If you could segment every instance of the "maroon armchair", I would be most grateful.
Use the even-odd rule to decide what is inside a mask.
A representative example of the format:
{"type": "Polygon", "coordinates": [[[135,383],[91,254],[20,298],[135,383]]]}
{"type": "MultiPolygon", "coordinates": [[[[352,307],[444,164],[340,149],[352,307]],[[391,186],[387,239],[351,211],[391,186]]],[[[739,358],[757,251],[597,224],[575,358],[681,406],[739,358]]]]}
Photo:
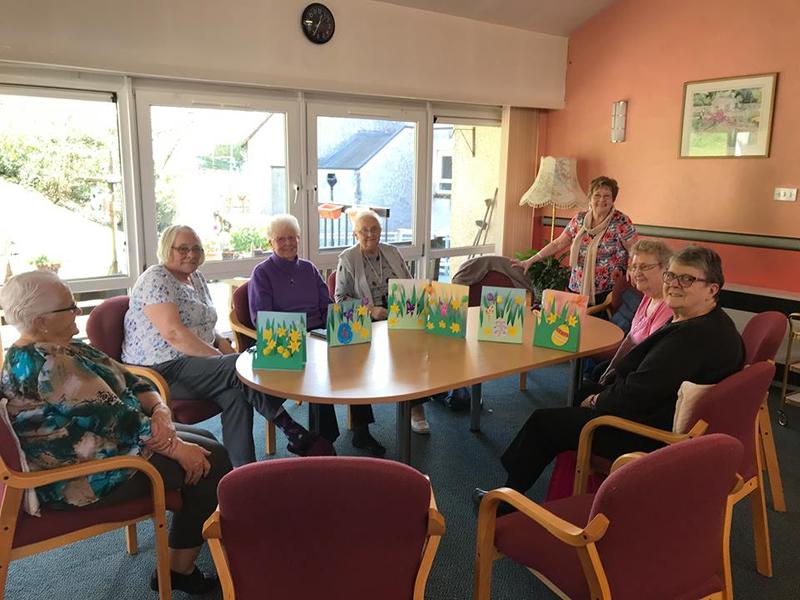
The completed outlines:
{"type": "MultiPolygon", "coordinates": [[[[746,364],[752,364],[763,361],[774,362],[778,350],[786,337],[786,333],[788,321],[785,315],[776,311],[767,311],[755,315],[748,321],[742,333],[746,356],[745,360],[746,364]]],[[[759,412],[759,427],[760,449],[768,475],[774,511],[786,512],[786,505],[767,401],[768,393],[764,397],[759,412]]]]}
{"type": "Polygon", "coordinates": [[[326,281],[330,297],[332,299],[335,301],[336,275],[336,268],[334,268],[327,277],[326,281]]]}
{"type": "MultiPolygon", "coordinates": [[[[181,509],[181,497],[178,491],[165,492],[161,476],[149,462],[141,457],[123,456],[91,461],[54,469],[32,472],[22,472],[15,434],[4,419],[0,419],[0,526],[2,530],[0,537],[0,600],[4,597],[4,590],[10,561],[59,547],[120,528],[126,528],[127,549],[130,555],[138,552],[136,523],[150,518],[154,525],[158,576],[161,583],[169,580],[169,561],[165,509],[176,511],[181,509]],[[145,473],[151,484],[152,495],[119,504],[100,508],[85,507],[67,511],[41,508],[41,516],[35,517],[22,511],[22,498],[26,490],[60,481],[121,468],[134,469],[145,473]]],[[[162,583],[159,587],[161,600],[170,598],[169,586],[162,583]]]]}
{"type": "Polygon", "coordinates": [[[315,457],[296,459],[280,459],[243,466],[225,476],[218,487],[219,509],[207,521],[204,529],[221,582],[225,599],[259,600],[268,595],[275,598],[350,600],[356,598],[390,600],[423,600],[426,581],[444,528],[444,519],[437,510],[430,485],[426,477],[407,465],[391,461],[351,457],[315,457]]]}
{"type": "MultiPolygon", "coordinates": [[[[105,300],[89,314],[86,327],[87,335],[92,345],[118,362],[122,362],[121,356],[124,333],[124,318],[129,306],[129,296],[118,296],[105,300]]],[[[159,390],[159,392],[170,407],[175,421],[184,424],[193,424],[210,418],[221,412],[219,406],[211,401],[203,399],[176,399],[170,398],[168,386],[160,374],[151,369],[125,364],[127,369],[153,382],[159,390]]]]}
{"type": "Polygon", "coordinates": [[[742,485],[736,474],[744,453],[740,441],[722,434],[705,436],[656,451],[631,461],[628,456],[620,460],[596,493],[571,497],[539,505],[507,487],[486,494],[479,512],[474,599],[488,600],[490,596],[492,563],[499,553],[529,568],[551,588],[574,600],[592,599],[637,600],[641,599],[708,598],[721,599],[731,593],[728,543],[731,511],[728,495],[742,485]],[[501,500],[511,504],[519,511],[497,519],[496,509],[501,500]]]}

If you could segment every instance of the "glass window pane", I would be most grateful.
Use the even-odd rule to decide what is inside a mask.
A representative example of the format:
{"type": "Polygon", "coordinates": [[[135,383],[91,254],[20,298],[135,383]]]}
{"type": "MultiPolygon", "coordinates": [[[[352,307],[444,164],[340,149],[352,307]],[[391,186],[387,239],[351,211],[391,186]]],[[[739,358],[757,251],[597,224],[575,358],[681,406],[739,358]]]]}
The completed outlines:
{"type": "Polygon", "coordinates": [[[89,278],[128,274],[128,255],[124,204],[120,166],[120,147],[116,103],[99,95],[97,100],[15,94],[10,87],[9,93],[0,93],[0,214],[0,265],[5,277],[35,268],[55,270],[64,279],[89,278]]]}
{"type": "Polygon", "coordinates": [[[354,207],[371,207],[382,217],[383,241],[390,243],[409,242],[413,240],[416,169],[416,123],[398,121],[361,118],[317,117],[318,197],[320,249],[342,248],[353,244],[352,227],[345,211],[354,207]]]}
{"type": "Polygon", "coordinates": [[[268,248],[265,227],[269,216],[287,211],[288,190],[286,178],[287,159],[286,118],[283,113],[225,109],[152,106],[151,122],[156,201],[156,223],[159,235],[169,224],[187,224],[196,230],[206,248],[206,260],[229,260],[257,255],[268,248]]]}
{"type": "Polygon", "coordinates": [[[432,184],[431,243],[433,248],[470,246],[494,243],[500,225],[495,218],[495,196],[499,183],[500,141],[501,128],[497,126],[453,124],[439,121],[434,126],[432,184]]]}
{"type": "Polygon", "coordinates": [[[465,255],[445,257],[429,259],[429,267],[430,279],[444,283],[451,283],[453,277],[464,262],[476,256],[482,256],[482,254],[476,254],[474,255],[465,255]]]}

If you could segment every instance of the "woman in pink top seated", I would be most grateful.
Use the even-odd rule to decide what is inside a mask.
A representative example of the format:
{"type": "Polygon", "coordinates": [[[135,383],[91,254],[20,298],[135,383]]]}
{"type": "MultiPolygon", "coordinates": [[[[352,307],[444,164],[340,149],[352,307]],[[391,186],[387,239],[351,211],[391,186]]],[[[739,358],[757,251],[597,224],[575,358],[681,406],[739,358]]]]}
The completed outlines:
{"type": "Polygon", "coordinates": [[[640,343],[672,318],[673,312],[664,301],[663,292],[663,274],[667,267],[672,251],[667,245],[659,241],[639,240],[631,248],[631,258],[627,274],[636,288],[644,295],[632,321],[631,329],[600,379],[601,384],[609,376],[616,363],[635,346],[640,343]]]}

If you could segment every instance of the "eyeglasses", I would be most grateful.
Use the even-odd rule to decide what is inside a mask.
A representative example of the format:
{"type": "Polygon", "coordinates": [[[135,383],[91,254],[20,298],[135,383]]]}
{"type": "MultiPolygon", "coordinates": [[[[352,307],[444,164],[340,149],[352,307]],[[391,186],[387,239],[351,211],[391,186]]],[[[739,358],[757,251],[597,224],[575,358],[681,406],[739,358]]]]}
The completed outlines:
{"type": "Polygon", "coordinates": [[[371,227],[369,228],[362,228],[356,231],[363,236],[379,236],[382,231],[380,227],[371,227]]]}
{"type": "Polygon", "coordinates": [[[56,310],[48,311],[48,314],[52,314],[64,312],[76,312],[80,311],[80,308],[74,303],[70,305],[70,306],[56,310]]]}
{"type": "Polygon", "coordinates": [[[291,236],[285,236],[274,238],[271,240],[279,245],[282,245],[286,243],[293,243],[298,241],[299,237],[293,235],[291,236]]]}
{"type": "Polygon", "coordinates": [[[204,248],[200,245],[191,247],[187,246],[172,246],[172,249],[177,251],[182,257],[188,256],[190,252],[200,255],[204,254],[204,248]]]}
{"type": "Polygon", "coordinates": [[[632,264],[628,270],[632,273],[649,271],[658,266],[661,263],[653,263],[651,264],[632,264]]]}
{"type": "Polygon", "coordinates": [[[696,281],[707,282],[707,279],[697,277],[687,274],[682,274],[678,275],[670,271],[665,271],[662,276],[664,283],[669,284],[676,280],[680,288],[687,288],[692,286],[696,281]]]}

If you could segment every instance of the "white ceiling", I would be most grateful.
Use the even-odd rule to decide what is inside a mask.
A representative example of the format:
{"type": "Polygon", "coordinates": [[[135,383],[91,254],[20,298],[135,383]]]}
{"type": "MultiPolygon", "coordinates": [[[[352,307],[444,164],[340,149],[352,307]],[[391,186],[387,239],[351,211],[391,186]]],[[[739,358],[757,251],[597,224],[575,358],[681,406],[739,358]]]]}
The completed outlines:
{"type": "Polygon", "coordinates": [[[567,36],[585,21],[611,4],[615,0],[375,0],[398,5],[456,16],[548,34],[567,36]]]}

